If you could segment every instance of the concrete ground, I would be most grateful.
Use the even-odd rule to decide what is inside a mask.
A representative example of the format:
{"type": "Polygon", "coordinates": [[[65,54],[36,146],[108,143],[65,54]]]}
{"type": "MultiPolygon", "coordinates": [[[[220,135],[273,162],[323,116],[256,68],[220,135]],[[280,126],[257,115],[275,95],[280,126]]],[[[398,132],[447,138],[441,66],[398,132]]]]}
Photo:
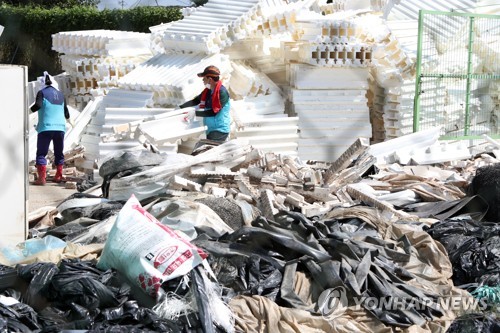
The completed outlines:
{"type": "Polygon", "coordinates": [[[75,189],[65,189],[64,183],[56,183],[48,182],[43,186],[36,186],[31,183],[29,184],[28,201],[28,213],[32,212],[42,207],[49,206],[55,207],[65,199],[74,193],[79,192],[75,189]]]}

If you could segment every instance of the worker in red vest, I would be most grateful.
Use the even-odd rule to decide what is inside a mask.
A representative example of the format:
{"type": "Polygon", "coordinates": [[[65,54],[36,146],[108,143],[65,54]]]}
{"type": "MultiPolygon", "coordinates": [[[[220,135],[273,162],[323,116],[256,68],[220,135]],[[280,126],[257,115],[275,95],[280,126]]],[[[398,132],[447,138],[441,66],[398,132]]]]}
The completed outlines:
{"type": "Polygon", "coordinates": [[[220,142],[224,142],[229,137],[231,121],[230,110],[230,100],[228,91],[220,79],[220,70],[215,66],[207,66],[202,73],[196,74],[202,78],[205,88],[200,95],[178,107],[182,108],[196,106],[195,115],[203,118],[205,127],[207,125],[206,137],[210,140],[220,142]]]}

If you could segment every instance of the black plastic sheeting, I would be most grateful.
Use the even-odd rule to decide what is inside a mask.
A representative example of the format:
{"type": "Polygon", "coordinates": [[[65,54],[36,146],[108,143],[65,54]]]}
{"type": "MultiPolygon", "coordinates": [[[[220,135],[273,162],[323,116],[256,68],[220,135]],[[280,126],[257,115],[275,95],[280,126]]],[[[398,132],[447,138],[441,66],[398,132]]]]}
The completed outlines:
{"type": "Polygon", "coordinates": [[[443,220],[459,216],[467,215],[476,220],[482,220],[485,216],[488,210],[488,204],[482,196],[475,195],[470,196],[458,200],[450,201],[426,202],[422,202],[408,205],[404,207],[404,211],[405,211],[422,218],[432,218],[440,220],[443,220]]]}
{"type": "Polygon", "coordinates": [[[453,281],[455,285],[467,287],[463,289],[470,289],[481,285],[494,286],[492,287],[500,286],[500,224],[491,222],[479,222],[472,220],[470,217],[464,216],[438,222],[434,224],[430,227],[424,228],[433,238],[443,244],[446,249],[453,268],[453,281]]]}
{"type": "Polygon", "coordinates": [[[200,236],[192,242],[210,253],[209,258],[219,281],[234,294],[257,295],[264,295],[274,299],[278,305],[304,309],[314,313],[320,314],[317,310],[307,308],[306,304],[293,292],[293,280],[296,271],[302,271],[312,277],[314,286],[319,293],[329,288],[342,287],[348,292],[348,301],[353,302],[353,296],[398,297],[414,301],[415,307],[408,304],[400,309],[388,309],[383,307],[379,310],[368,307],[364,307],[384,323],[395,326],[406,327],[416,324],[421,325],[426,321],[441,317],[444,313],[433,303],[423,303],[424,298],[436,300],[438,296],[404,283],[414,277],[400,265],[410,260],[411,246],[406,236],[399,239],[396,248],[395,244],[382,240],[374,229],[357,219],[344,220],[313,221],[296,212],[279,212],[273,222],[261,217],[254,220],[251,227],[244,227],[216,239],[205,235],[200,236]]]}
{"type": "Polygon", "coordinates": [[[500,222],[500,164],[494,164],[489,166],[485,166],[478,168],[467,190],[469,196],[477,195],[483,198],[487,203],[489,207],[486,212],[484,219],[487,221],[496,222],[500,222]]]}
{"type": "MultiPolygon", "coordinates": [[[[103,199],[94,195],[83,193],[73,193],[58,205],[60,215],[54,218],[54,225],[48,227],[44,226],[31,228],[30,232],[36,231],[36,237],[54,236],[65,241],[70,241],[79,235],[84,234],[94,225],[118,213],[123,206],[123,202],[111,201],[99,202],[103,199]],[[73,201],[70,207],[63,209],[59,207],[69,200],[73,201]],[[96,204],[89,205],[84,199],[99,199],[96,204]],[[79,199],[82,199],[82,204],[78,205],[79,199]]],[[[105,241],[101,239],[95,239],[94,242],[105,241]]]]}
{"type": "Polygon", "coordinates": [[[99,184],[101,184],[97,181],[84,179],[81,183],[77,184],[77,190],[78,192],[82,192],[86,191],[99,184]]]}
{"type": "Polygon", "coordinates": [[[84,217],[80,217],[70,222],[57,226],[47,228],[44,234],[40,233],[37,235],[43,235],[42,237],[48,236],[50,235],[61,239],[65,241],[70,240],[79,235],[87,232],[88,228],[101,221],[84,217]]]}
{"type": "Polygon", "coordinates": [[[151,168],[158,165],[163,162],[165,158],[162,155],[148,151],[142,151],[136,152],[125,152],[119,156],[115,156],[104,162],[99,169],[99,174],[103,179],[101,189],[104,197],[107,198],[109,194],[110,181],[114,178],[119,178],[134,174],[151,168]]]}
{"type": "Polygon", "coordinates": [[[66,331],[81,332],[149,332],[224,333],[224,329],[213,324],[212,313],[218,310],[211,308],[205,281],[202,276],[206,274],[201,266],[196,267],[189,273],[190,279],[188,284],[182,283],[183,277],[167,281],[162,286],[163,293],[174,292],[180,297],[184,297],[191,291],[195,297],[197,312],[182,314],[175,322],[161,318],[150,308],[157,302],[142,294],[135,301],[132,287],[114,270],[101,271],[95,267],[96,261],[69,260],[65,259],[58,265],[51,263],[37,263],[26,265],[19,265],[15,268],[0,265],[0,295],[13,297],[22,302],[9,306],[0,303],[0,332],[62,332],[66,331]]]}
{"type": "Polygon", "coordinates": [[[138,305],[137,301],[130,298],[130,286],[117,277],[115,272],[111,270],[103,272],[96,268],[94,261],[82,261],[78,259],[69,260],[65,259],[57,266],[51,263],[39,263],[17,266],[18,284],[18,291],[12,283],[4,288],[0,288],[0,294],[17,298],[21,303],[8,306],[0,304],[0,331],[6,330],[10,332],[60,332],[66,330],[79,330],[97,332],[180,332],[181,328],[174,322],[159,318],[151,309],[138,305]]]}
{"type": "MultiPolygon", "coordinates": [[[[442,317],[441,311],[426,299],[438,299],[435,295],[405,283],[415,277],[400,265],[409,261],[412,248],[405,236],[393,243],[382,240],[375,229],[358,219],[314,221],[296,212],[281,212],[275,216],[275,221],[270,221],[262,217],[255,219],[250,227],[243,227],[230,234],[213,239],[209,234],[200,235],[193,243],[210,253],[209,262],[223,290],[222,298],[227,300],[236,295],[262,295],[275,301],[278,305],[306,310],[314,314],[322,315],[319,309],[305,303],[294,291],[294,278],[299,271],[311,277],[314,291],[313,299],[315,303],[322,292],[331,288],[342,287],[347,291],[350,306],[354,297],[370,296],[380,298],[396,297],[413,301],[402,308],[364,308],[384,323],[393,326],[405,327],[442,317]]],[[[112,270],[102,271],[96,268],[93,261],[70,260],[66,259],[59,264],[41,263],[17,266],[17,276],[25,285],[17,291],[12,289],[12,280],[0,293],[6,295],[12,295],[24,303],[17,308],[5,307],[0,317],[4,326],[23,332],[59,332],[63,330],[88,330],[100,332],[224,332],[214,325],[206,289],[200,266],[190,272],[189,286],[182,289],[180,279],[169,281],[162,286],[165,291],[176,291],[181,298],[190,290],[195,296],[198,312],[180,317],[176,322],[161,319],[148,307],[143,306],[131,297],[131,287],[112,270]]],[[[12,271],[5,268],[5,275],[12,279],[12,271]]]]}
{"type": "Polygon", "coordinates": [[[211,262],[211,267],[217,277],[220,284],[227,288],[226,293],[229,295],[261,295],[275,301],[283,278],[282,273],[270,261],[255,254],[249,252],[247,256],[240,253],[225,257],[223,256],[216,256],[211,262]]]}
{"type": "Polygon", "coordinates": [[[0,332],[34,332],[41,331],[41,327],[37,319],[37,315],[35,311],[29,306],[23,303],[18,303],[10,306],[6,306],[0,303],[0,332]]]}
{"type": "MultiPolygon", "coordinates": [[[[101,221],[119,212],[123,206],[123,203],[116,201],[109,201],[82,207],[78,206],[65,209],[60,212],[62,219],[56,224],[61,225],[73,221],[78,218],[85,217],[101,221]]],[[[70,200],[79,199],[103,199],[99,197],[94,195],[82,193],[74,193],[67,198],[58,205],[59,207],[65,202],[70,200]]]]}
{"type": "Polygon", "coordinates": [[[3,265],[0,265],[0,290],[9,288],[14,287],[17,281],[17,272],[15,268],[3,265]]]}
{"type": "Polygon", "coordinates": [[[484,313],[473,313],[465,315],[456,318],[454,322],[451,324],[446,333],[496,333],[500,332],[500,322],[496,316],[492,314],[484,313]]]}

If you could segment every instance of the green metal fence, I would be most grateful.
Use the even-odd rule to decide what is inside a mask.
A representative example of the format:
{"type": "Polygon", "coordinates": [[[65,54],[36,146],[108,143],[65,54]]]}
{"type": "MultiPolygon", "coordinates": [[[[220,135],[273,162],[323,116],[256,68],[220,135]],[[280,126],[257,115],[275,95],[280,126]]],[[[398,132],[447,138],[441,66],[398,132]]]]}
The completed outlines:
{"type": "Polygon", "coordinates": [[[464,13],[431,11],[421,10],[419,14],[419,24],[413,128],[415,132],[437,126],[442,126],[441,139],[470,139],[481,138],[482,133],[496,138],[500,137],[500,16],[464,13]]]}

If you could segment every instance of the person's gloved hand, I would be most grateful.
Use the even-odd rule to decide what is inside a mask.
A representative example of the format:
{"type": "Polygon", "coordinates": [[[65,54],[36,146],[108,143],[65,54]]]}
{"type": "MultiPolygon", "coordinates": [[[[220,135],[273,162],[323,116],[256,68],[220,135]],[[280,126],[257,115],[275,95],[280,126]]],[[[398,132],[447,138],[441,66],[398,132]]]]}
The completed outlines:
{"type": "Polygon", "coordinates": [[[68,122],[71,126],[73,129],[75,126],[75,125],[74,121],[70,118],[66,120],[68,121],[68,122]]]}
{"type": "Polygon", "coordinates": [[[187,111],[183,114],[185,115],[184,120],[185,122],[189,123],[194,119],[195,115],[195,109],[191,107],[192,108],[187,108],[187,111]]]}

